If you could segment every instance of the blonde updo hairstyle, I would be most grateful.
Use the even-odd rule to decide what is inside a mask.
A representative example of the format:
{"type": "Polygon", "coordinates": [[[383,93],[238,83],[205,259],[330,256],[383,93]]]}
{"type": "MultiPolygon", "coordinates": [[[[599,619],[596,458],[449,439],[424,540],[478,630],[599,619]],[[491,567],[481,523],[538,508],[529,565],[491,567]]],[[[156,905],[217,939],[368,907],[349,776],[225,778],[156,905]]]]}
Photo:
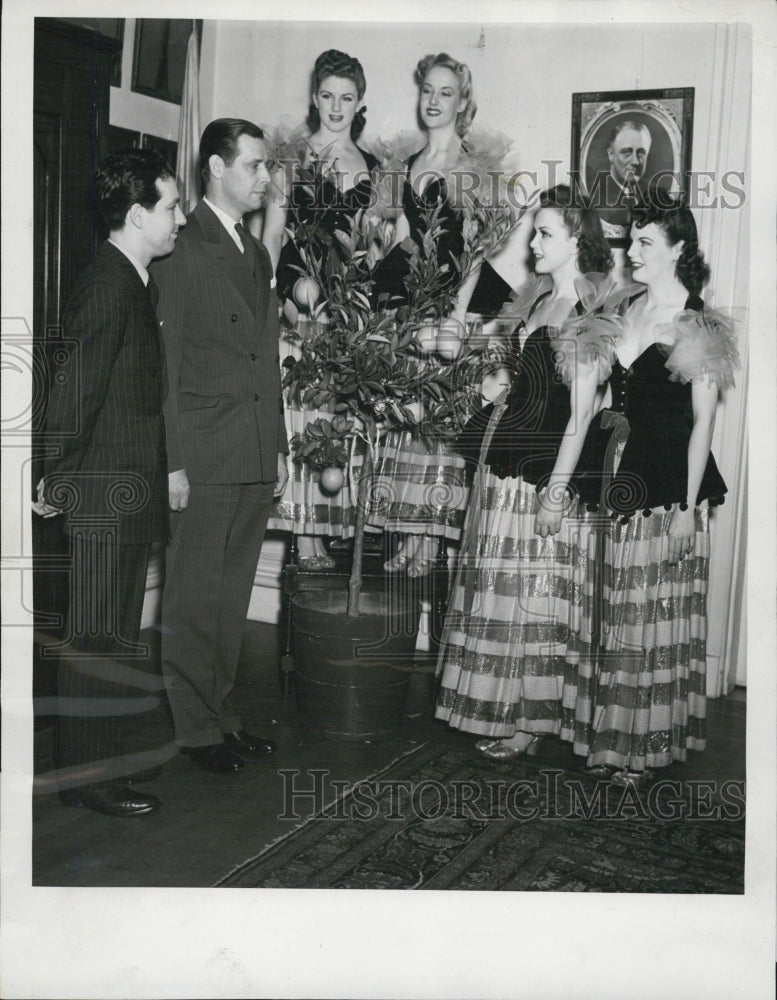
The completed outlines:
{"type": "Polygon", "coordinates": [[[475,116],[477,108],[473,93],[472,75],[469,67],[446,53],[442,52],[435,55],[430,54],[424,57],[418,62],[415,72],[415,81],[419,88],[423,86],[424,80],[431,69],[438,66],[449,69],[456,75],[459,82],[460,95],[466,102],[464,109],[457,114],[456,123],[457,134],[462,137],[466,134],[475,116]]]}

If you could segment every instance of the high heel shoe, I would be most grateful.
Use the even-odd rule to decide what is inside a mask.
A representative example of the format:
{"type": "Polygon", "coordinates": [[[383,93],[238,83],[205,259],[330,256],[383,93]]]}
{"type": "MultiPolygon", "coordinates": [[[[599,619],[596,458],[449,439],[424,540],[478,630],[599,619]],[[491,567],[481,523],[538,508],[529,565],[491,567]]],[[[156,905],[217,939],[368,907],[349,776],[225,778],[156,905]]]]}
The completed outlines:
{"type": "Polygon", "coordinates": [[[523,756],[532,757],[536,755],[538,748],[540,739],[540,735],[534,735],[525,746],[511,746],[505,741],[498,741],[495,746],[488,747],[482,750],[483,755],[491,759],[500,760],[508,760],[523,756]]]}
{"type": "Polygon", "coordinates": [[[419,554],[413,558],[408,567],[407,573],[408,577],[416,579],[421,578],[427,575],[433,570],[435,563],[434,557],[419,554]]]}
{"type": "Polygon", "coordinates": [[[596,777],[611,778],[615,774],[617,769],[614,766],[606,764],[595,764],[593,765],[585,765],[581,767],[581,772],[590,777],[596,777]]]}
{"type": "Polygon", "coordinates": [[[401,572],[407,569],[411,561],[411,557],[403,551],[398,553],[393,557],[385,562],[384,563],[384,570],[390,573],[401,572]]]}
{"type": "Polygon", "coordinates": [[[610,780],[613,784],[620,787],[638,789],[642,788],[654,778],[653,772],[647,769],[640,771],[633,771],[628,769],[616,770],[611,776],[610,780]]]}
{"type": "Polygon", "coordinates": [[[500,740],[497,738],[484,738],[476,741],[475,746],[477,750],[482,752],[490,748],[499,744],[500,740]]]}

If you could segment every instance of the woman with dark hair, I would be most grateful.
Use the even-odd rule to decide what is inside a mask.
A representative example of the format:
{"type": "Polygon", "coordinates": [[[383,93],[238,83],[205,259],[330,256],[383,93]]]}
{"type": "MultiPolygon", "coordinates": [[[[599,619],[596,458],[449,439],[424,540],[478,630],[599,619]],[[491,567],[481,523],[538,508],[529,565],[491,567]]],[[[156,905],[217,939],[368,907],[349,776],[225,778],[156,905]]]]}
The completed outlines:
{"type": "Polygon", "coordinates": [[[366,107],[360,104],[367,89],[362,64],[355,58],[331,48],[320,54],[315,63],[311,78],[311,93],[307,124],[310,133],[274,151],[276,156],[284,160],[277,178],[277,194],[266,207],[262,236],[273,260],[277,262],[278,292],[282,301],[289,299],[300,273],[295,267],[305,268],[294,241],[285,238],[288,224],[304,225],[306,238],[320,254],[329,246],[336,230],[349,232],[351,218],[371,203],[374,170],[378,161],[372,154],[356,145],[366,125],[366,107]],[[307,177],[299,178],[299,168],[313,168],[313,185],[307,177]]]}
{"type": "Polygon", "coordinates": [[[706,608],[709,550],[709,506],[722,502],[726,488],[710,450],[719,390],[732,386],[737,357],[731,324],[704,305],[699,294],[710,272],[699,249],[696,225],[690,210],[677,201],[667,206],[666,195],[635,211],[628,254],[634,279],[646,289],[628,305],[612,368],[609,407],[627,418],[629,431],[604,499],[613,516],[604,580],[604,631],[587,771],[610,776],[615,783],[637,785],[652,777],[650,769],[686,759],[687,750],[705,748],[706,608]]]}
{"type": "MultiPolygon", "coordinates": [[[[401,212],[396,220],[392,247],[375,269],[373,294],[376,304],[386,308],[407,309],[422,331],[432,332],[423,350],[435,353],[434,330],[441,329],[438,346],[451,337],[457,345],[464,329],[468,304],[480,277],[481,260],[473,260],[465,235],[466,208],[463,202],[461,176],[480,174],[486,187],[486,158],[495,169],[500,161],[493,150],[478,152],[468,140],[469,129],[477,109],[469,67],[446,53],[424,56],[416,65],[415,80],[419,88],[418,115],[427,143],[398,165],[405,175],[401,191],[401,212]],[[413,268],[413,259],[424,258],[426,270],[413,268]]],[[[465,466],[447,442],[423,440],[416,430],[389,433],[383,445],[374,475],[372,524],[402,535],[398,551],[384,566],[390,572],[406,571],[410,577],[422,577],[433,567],[439,538],[459,539],[467,495],[465,466]]],[[[494,275],[501,298],[491,312],[496,314],[510,289],[494,275]]],[[[438,358],[429,357],[429,367],[442,365],[438,358]]],[[[481,295],[478,307],[490,311],[481,295]]]]}
{"type": "MultiPolygon", "coordinates": [[[[275,148],[275,156],[284,160],[277,178],[277,194],[266,207],[262,238],[277,266],[278,293],[288,320],[294,326],[301,312],[308,314],[322,304],[323,287],[309,274],[304,258],[316,257],[320,273],[326,273],[328,254],[338,254],[337,230],[347,236],[358,213],[370,205],[373,194],[373,174],[378,159],[355,143],[364,129],[366,108],[362,105],[367,83],[359,60],[332,48],[318,55],[311,78],[310,105],[307,123],[311,133],[283,150],[275,148]]],[[[348,478],[335,493],[321,488],[320,474],[304,463],[294,463],[287,489],[278,504],[278,516],[271,519],[271,527],[292,530],[297,540],[300,564],[311,569],[332,568],[335,564],[324,545],[324,536],[349,537],[353,532],[356,518],[348,478]]],[[[287,400],[286,411],[290,437],[303,431],[307,423],[332,414],[300,408],[293,400],[287,400]]]]}
{"type": "Polygon", "coordinates": [[[577,673],[565,661],[569,634],[590,635],[589,608],[584,605],[585,571],[595,526],[595,494],[587,486],[580,460],[590,423],[602,399],[617,326],[604,309],[613,285],[605,276],[613,264],[596,211],[575,197],[569,187],[559,186],[542,194],[531,241],[536,277],[520,293],[511,313],[520,319],[513,335],[516,354],[516,373],[507,400],[486,409],[471,420],[463,437],[477,437],[480,456],[467,518],[461,562],[444,629],[438,663],[442,681],[435,715],[452,726],[484,737],[475,746],[487,756],[501,760],[534,753],[541,735],[554,734],[571,741],[576,738],[577,673]]]}

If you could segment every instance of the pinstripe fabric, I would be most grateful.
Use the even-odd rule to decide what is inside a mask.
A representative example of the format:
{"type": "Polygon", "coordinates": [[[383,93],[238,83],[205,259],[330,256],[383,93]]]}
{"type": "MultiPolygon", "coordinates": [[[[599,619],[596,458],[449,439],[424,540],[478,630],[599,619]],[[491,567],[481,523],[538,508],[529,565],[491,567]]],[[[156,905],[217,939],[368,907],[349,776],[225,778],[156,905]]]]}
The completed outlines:
{"type": "Polygon", "coordinates": [[[58,670],[58,693],[69,713],[58,718],[55,742],[56,766],[84,766],[84,782],[100,781],[99,760],[122,752],[116,713],[132,707],[121,701],[134,693],[118,679],[123,657],[145,655],[137,646],[150,542],[167,537],[167,492],[162,411],[164,372],[160,336],[149,294],[131,262],[114,246],[106,242],[98,250],[90,267],[81,275],[63,315],[64,341],[53,352],[55,367],[47,409],[46,442],[57,450],[45,461],[46,497],[51,504],[68,508],[67,528],[72,538],[72,565],[67,637],[72,652],[61,660],[58,670]]]}
{"type": "Polygon", "coordinates": [[[191,487],[188,509],[172,515],[173,529],[168,551],[163,606],[162,662],[179,744],[199,746],[220,742],[222,733],[241,729],[239,718],[229,703],[250,596],[277,475],[277,452],[288,452],[281,397],[277,297],[270,287],[271,267],[266,249],[255,241],[255,273],[211,209],[201,201],[179,233],[175,253],[151,267],[160,291],[159,312],[165,344],[170,386],[165,408],[170,472],[185,468],[191,487]]]}
{"type": "Polygon", "coordinates": [[[242,254],[210,208],[201,201],[178,234],[175,252],[150,266],[160,291],[159,311],[170,383],[165,408],[169,470],[186,469],[190,481],[202,483],[275,482],[278,451],[288,452],[280,385],[278,304],[275,291],[270,289],[271,267],[266,249],[256,241],[257,271],[255,280],[242,254]]]}
{"type": "Polygon", "coordinates": [[[241,642],[256,568],[272,500],[272,484],[228,485],[197,484],[193,487],[188,507],[172,517],[173,533],[167,556],[167,580],[163,597],[163,668],[178,741],[183,746],[204,746],[222,741],[222,733],[240,730],[240,718],[228,699],[235,682],[241,642]]]}
{"type": "Polygon", "coordinates": [[[132,700],[145,695],[123,682],[123,659],[128,656],[144,658],[148,655],[147,647],[137,645],[146,581],[149,544],[110,546],[102,539],[79,530],[71,535],[75,574],[71,595],[67,629],[71,648],[60,657],[57,669],[57,695],[62,700],[55,730],[55,761],[58,768],[80,765],[83,769],[83,783],[90,784],[104,780],[100,767],[100,761],[123,754],[121,715],[134,714],[132,700]],[[74,704],[80,714],[71,714],[74,704]]]}
{"type": "Polygon", "coordinates": [[[105,242],[96,252],[93,263],[79,278],[63,315],[64,341],[54,352],[55,364],[49,392],[46,425],[46,443],[55,446],[57,453],[45,460],[46,487],[55,506],[59,489],[70,513],[69,525],[106,516],[118,530],[118,539],[122,544],[163,540],[167,530],[167,499],[164,430],[161,408],[164,389],[164,363],[157,322],[148,292],[133,265],[117,247],[105,242]]]}

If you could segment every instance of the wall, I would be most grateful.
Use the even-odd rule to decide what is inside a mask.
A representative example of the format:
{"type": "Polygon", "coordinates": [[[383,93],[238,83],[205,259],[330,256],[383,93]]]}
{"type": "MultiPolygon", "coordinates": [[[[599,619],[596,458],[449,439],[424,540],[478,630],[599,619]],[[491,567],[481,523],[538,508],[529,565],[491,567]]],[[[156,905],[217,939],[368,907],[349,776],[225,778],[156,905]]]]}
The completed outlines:
{"type": "MultiPolygon", "coordinates": [[[[572,92],[696,86],[696,121],[707,121],[713,92],[711,77],[715,26],[631,26],[485,25],[465,25],[355,25],[351,23],[218,22],[216,30],[213,95],[201,94],[203,116],[239,115],[273,125],[283,115],[300,122],[306,113],[309,74],[316,56],[327,47],[338,47],[360,58],[368,82],[366,141],[415,127],[416,88],[412,76],[416,62],[423,54],[445,50],[470,65],[479,109],[476,121],[511,135],[522,168],[533,169],[544,159],[562,160],[561,171],[569,168],[571,98],[572,92]]],[[[703,134],[694,137],[694,164],[704,152],[703,134]]]]}

